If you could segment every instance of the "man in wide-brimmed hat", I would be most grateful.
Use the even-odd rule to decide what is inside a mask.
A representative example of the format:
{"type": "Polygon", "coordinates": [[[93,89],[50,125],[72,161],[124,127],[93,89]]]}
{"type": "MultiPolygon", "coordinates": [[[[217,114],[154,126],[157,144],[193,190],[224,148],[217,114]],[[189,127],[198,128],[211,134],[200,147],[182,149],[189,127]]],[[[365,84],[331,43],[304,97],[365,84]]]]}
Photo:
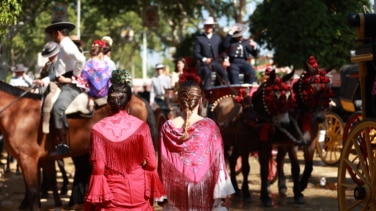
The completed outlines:
{"type": "Polygon", "coordinates": [[[200,65],[199,68],[198,73],[202,80],[202,84],[201,84],[204,89],[207,89],[211,87],[211,72],[213,71],[217,73],[217,79],[216,84],[228,84],[228,76],[226,70],[222,67],[221,62],[221,53],[223,49],[221,49],[221,44],[222,40],[220,36],[213,33],[214,27],[218,22],[215,22],[213,17],[208,17],[203,21],[204,31],[203,33],[196,36],[195,42],[193,50],[195,59],[197,59],[200,65]]]}
{"type": "MultiPolygon", "coordinates": [[[[66,138],[68,123],[65,111],[74,98],[81,93],[81,89],[77,87],[75,79],[81,75],[82,68],[86,60],[83,54],[79,50],[72,40],[69,38],[69,34],[75,27],[75,25],[65,20],[55,20],[50,25],[45,28],[45,32],[50,35],[53,40],[60,45],[60,49],[57,60],[54,64],[56,74],[53,80],[58,82],[61,92],[54,105],[52,113],[57,134],[60,143],[54,148],[56,149],[49,154],[52,156],[61,156],[69,153],[70,151],[69,147],[67,144],[66,138]]],[[[48,75],[40,80],[35,80],[33,83],[44,86],[48,85],[51,79],[48,75]]]]}
{"type": "Polygon", "coordinates": [[[31,87],[32,85],[32,79],[27,75],[24,73],[29,69],[22,64],[17,64],[16,66],[12,68],[12,71],[14,74],[10,80],[9,83],[10,85],[18,87],[31,87]]]}
{"type": "Polygon", "coordinates": [[[249,39],[243,39],[244,34],[249,31],[247,25],[239,23],[235,23],[231,28],[223,42],[223,46],[226,50],[226,53],[228,57],[230,64],[227,69],[229,77],[231,84],[240,84],[239,73],[244,73],[244,78],[243,82],[248,84],[257,83],[256,73],[255,71],[249,62],[250,56],[256,57],[258,53],[258,49],[256,48],[256,44],[253,40],[249,39]]]}

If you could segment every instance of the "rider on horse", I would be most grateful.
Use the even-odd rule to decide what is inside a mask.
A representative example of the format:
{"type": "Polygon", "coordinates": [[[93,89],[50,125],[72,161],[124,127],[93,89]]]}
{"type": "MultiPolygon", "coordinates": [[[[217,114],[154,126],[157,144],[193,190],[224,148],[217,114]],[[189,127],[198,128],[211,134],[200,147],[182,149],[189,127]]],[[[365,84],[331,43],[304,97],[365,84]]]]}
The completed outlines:
{"type": "MultiPolygon", "coordinates": [[[[56,63],[54,64],[56,73],[54,80],[58,82],[61,92],[53,108],[53,113],[54,125],[60,142],[50,154],[52,156],[59,156],[67,154],[70,152],[69,146],[67,145],[66,134],[67,136],[68,123],[65,111],[76,96],[77,96],[81,93],[81,89],[76,86],[74,78],[80,76],[82,68],[86,60],[83,54],[79,50],[72,40],[69,37],[69,32],[75,28],[75,24],[61,20],[53,21],[50,25],[46,27],[45,32],[51,35],[51,36],[55,42],[59,43],[60,47],[60,51],[56,63]]],[[[40,80],[35,80],[34,83],[42,86],[49,84],[51,78],[48,76],[40,80]]]]}

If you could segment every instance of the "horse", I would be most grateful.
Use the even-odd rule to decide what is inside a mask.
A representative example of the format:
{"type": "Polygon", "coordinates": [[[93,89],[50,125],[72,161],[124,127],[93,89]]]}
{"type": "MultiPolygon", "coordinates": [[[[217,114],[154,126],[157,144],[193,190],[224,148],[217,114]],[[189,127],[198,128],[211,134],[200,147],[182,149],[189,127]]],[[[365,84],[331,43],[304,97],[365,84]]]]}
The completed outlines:
{"type": "MultiPolygon", "coordinates": [[[[4,137],[4,142],[9,153],[16,158],[20,165],[25,185],[25,196],[24,201],[27,201],[30,210],[40,210],[39,164],[46,165],[46,170],[52,170],[47,174],[53,178],[50,180],[56,184],[56,170],[54,166],[54,159],[48,156],[48,153],[54,144],[55,137],[52,131],[49,135],[42,133],[42,115],[41,108],[43,95],[31,93],[9,85],[4,82],[0,81],[0,96],[2,100],[0,102],[0,129],[4,137]]],[[[68,142],[70,146],[72,158],[88,155],[90,143],[90,132],[92,125],[110,114],[110,107],[107,105],[97,108],[91,118],[69,118],[68,142]]],[[[129,113],[149,123],[149,118],[153,119],[154,115],[150,115],[148,104],[138,97],[133,95],[128,107],[129,113]]],[[[55,206],[61,206],[61,200],[58,194],[54,194],[55,206]]],[[[83,166],[90,166],[89,159],[81,159],[86,162],[80,164],[83,166]]],[[[155,127],[151,133],[155,137],[155,127]]],[[[76,166],[76,172],[81,167],[76,166]]],[[[149,124],[150,128],[155,126],[149,124]]]]}
{"type": "MultiPolygon", "coordinates": [[[[330,106],[330,99],[334,94],[330,87],[330,79],[325,75],[333,70],[334,66],[328,67],[324,69],[320,69],[307,62],[304,62],[304,70],[297,81],[293,85],[293,91],[295,94],[297,104],[296,111],[297,120],[301,130],[306,140],[310,140],[308,145],[303,145],[304,159],[304,170],[300,180],[300,187],[302,191],[306,188],[313,169],[313,158],[315,151],[316,142],[314,141],[318,133],[319,124],[324,122],[326,117],[326,112],[330,106]]],[[[285,196],[287,188],[283,169],[284,159],[287,152],[296,156],[298,148],[290,146],[289,148],[285,147],[278,147],[278,152],[276,160],[277,162],[278,186],[280,196],[285,196]]]]}
{"type": "MultiPolygon", "coordinates": [[[[303,136],[295,120],[290,116],[290,112],[295,105],[293,100],[291,87],[288,82],[294,74],[294,70],[281,78],[272,70],[267,80],[259,86],[252,96],[241,94],[233,98],[235,102],[240,103],[242,107],[241,114],[229,125],[221,129],[221,132],[225,145],[232,146],[232,153],[228,156],[230,171],[230,175],[232,183],[237,193],[241,192],[237,186],[235,168],[238,157],[242,157],[242,169],[243,181],[241,189],[242,196],[245,201],[250,200],[250,194],[248,184],[248,176],[250,169],[248,160],[250,152],[258,152],[258,157],[260,165],[261,187],[261,192],[260,199],[266,208],[274,205],[268,193],[268,189],[269,161],[271,157],[272,149],[273,145],[287,144],[286,145],[304,144],[307,140],[304,140],[303,136]]],[[[304,198],[299,186],[299,179],[300,169],[297,157],[292,157],[292,169],[294,184],[294,198],[297,203],[302,203],[304,198]]],[[[220,112],[221,114],[220,105],[213,109],[216,117],[220,112]]]]}

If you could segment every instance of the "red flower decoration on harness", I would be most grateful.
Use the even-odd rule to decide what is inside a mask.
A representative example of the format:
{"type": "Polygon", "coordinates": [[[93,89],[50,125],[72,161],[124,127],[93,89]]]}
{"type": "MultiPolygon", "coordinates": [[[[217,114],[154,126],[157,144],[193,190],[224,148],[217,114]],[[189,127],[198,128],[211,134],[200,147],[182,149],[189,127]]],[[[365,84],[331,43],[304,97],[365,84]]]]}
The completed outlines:
{"type": "Polygon", "coordinates": [[[263,104],[265,109],[269,114],[273,116],[279,114],[285,113],[290,111],[295,105],[295,101],[292,97],[292,91],[291,86],[287,83],[281,80],[282,79],[278,76],[275,80],[274,84],[266,84],[263,88],[263,104]]]}

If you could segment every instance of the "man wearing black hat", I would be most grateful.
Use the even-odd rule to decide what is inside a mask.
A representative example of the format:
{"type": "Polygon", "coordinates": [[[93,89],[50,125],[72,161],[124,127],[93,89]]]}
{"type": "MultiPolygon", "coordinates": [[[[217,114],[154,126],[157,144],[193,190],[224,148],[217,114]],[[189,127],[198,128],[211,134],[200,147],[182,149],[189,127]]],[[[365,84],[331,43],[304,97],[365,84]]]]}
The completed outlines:
{"type": "Polygon", "coordinates": [[[255,71],[247,60],[252,56],[257,56],[258,52],[256,47],[256,43],[252,40],[247,40],[243,39],[243,34],[248,31],[248,27],[243,24],[237,23],[231,28],[223,42],[223,45],[226,50],[228,57],[229,57],[230,65],[227,70],[228,70],[229,77],[231,84],[240,84],[239,73],[244,73],[244,83],[252,84],[256,82],[257,80],[255,71]]]}
{"type": "MultiPolygon", "coordinates": [[[[61,92],[54,105],[52,113],[55,127],[59,141],[60,142],[50,154],[52,156],[61,156],[69,153],[70,151],[69,147],[67,144],[67,136],[68,123],[65,111],[74,98],[79,95],[81,91],[76,84],[75,78],[80,77],[82,68],[86,60],[83,54],[79,50],[72,40],[69,37],[69,32],[75,28],[75,25],[69,22],[58,20],[46,27],[45,32],[49,34],[55,42],[59,44],[60,49],[57,60],[54,64],[55,74],[55,78],[51,80],[57,81],[61,92]]],[[[44,86],[48,85],[51,79],[48,75],[40,80],[35,80],[33,83],[44,86]]]]}

